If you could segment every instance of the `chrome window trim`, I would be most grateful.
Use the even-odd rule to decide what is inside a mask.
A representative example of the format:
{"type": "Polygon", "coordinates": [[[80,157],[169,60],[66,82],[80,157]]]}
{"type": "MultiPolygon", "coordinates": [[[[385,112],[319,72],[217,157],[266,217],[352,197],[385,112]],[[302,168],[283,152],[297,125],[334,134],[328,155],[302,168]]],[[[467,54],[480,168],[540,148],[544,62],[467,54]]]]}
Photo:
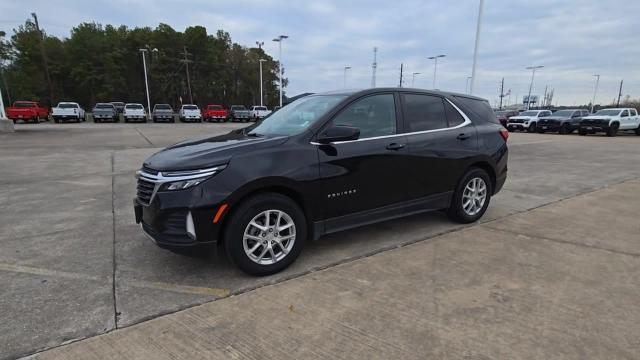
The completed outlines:
{"type": "MultiPolygon", "coordinates": [[[[437,132],[456,129],[464,127],[472,123],[468,116],[457,106],[452,102],[446,98],[445,99],[448,103],[454,107],[463,118],[464,122],[458,125],[452,127],[448,127],[439,129],[426,130],[413,132],[402,133],[380,136],[364,138],[354,140],[334,142],[328,144],[335,145],[356,142],[396,137],[405,136],[424,134],[437,132]]],[[[315,145],[324,145],[317,142],[310,142],[310,144],[315,145]]]]}

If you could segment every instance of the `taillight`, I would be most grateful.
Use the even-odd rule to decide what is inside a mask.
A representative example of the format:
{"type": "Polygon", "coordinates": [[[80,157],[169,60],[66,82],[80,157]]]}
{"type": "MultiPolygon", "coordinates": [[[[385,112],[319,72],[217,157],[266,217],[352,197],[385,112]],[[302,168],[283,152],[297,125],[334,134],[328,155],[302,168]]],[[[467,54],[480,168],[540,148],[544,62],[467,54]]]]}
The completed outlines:
{"type": "Polygon", "coordinates": [[[506,142],[509,136],[509,133],[507,129],[505,128],[501,128],[499,131],[500,134],[504,141],[506,142]]]}

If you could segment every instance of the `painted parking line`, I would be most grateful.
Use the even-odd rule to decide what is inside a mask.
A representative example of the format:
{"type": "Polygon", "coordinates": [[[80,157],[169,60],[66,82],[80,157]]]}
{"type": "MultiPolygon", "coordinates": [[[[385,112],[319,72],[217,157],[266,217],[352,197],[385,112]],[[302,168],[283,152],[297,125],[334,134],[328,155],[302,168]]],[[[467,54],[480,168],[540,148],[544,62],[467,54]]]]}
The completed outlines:
{"type": "MultiPolygon", "coordinates": [[[[119,279],[118,283],[125,284],[133,287],[166,291],[186,294],[212,296],[216,298],[223,298],[229,296],[231,292],[230,289],[193,286],[184,285],[162,282],[144,281],[132,279],[119,279]]],[[[101,281],[111,283],[111,277],[103,277],[92,275],[54,270],[22,265],[12,264],[0,263],[0,271],[19,273],[66,279],[75,280],[101,281]]]]}

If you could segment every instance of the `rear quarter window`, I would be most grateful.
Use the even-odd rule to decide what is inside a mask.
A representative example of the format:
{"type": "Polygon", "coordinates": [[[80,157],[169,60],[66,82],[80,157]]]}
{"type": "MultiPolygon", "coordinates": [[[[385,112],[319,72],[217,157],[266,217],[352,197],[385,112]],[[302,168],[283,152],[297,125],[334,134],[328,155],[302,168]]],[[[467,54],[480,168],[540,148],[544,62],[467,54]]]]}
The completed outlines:
{"type": "Polygon", "coordinates": [[[462,105],[463,111],[472,113],[466,115],[471,115],[470,118],[485,122],[489,122],[493,123],[500,124],[500,123],[495,114],[490,106],[488,101],[458,96],[454,96],[455,100],[462,105]]]}

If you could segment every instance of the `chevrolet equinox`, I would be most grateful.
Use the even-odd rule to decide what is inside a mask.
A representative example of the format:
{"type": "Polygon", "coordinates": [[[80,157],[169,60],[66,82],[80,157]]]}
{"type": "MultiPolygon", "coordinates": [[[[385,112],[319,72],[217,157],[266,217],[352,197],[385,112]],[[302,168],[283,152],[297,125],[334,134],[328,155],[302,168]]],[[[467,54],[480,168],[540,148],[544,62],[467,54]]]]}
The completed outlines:
{"type": "Polygon", "coordinates": [[[223,135],[192,140],[173,145],[149,157],[137,173],[137,195],[134,201],[135,218],[145,234],[161,247],[171,249],[219,243],[233,263],[248,274],[269,275],[284,269],[298,257],[306,241],[346,229],[433,210],[445,210],[453,220],[464,223],[475,222],[485,213],[491,197],[502,188],[507,176],[507,130],[500,125],[486,100],[462,94],[401,88],[377,88],[360,91],[344,91],[311,95],[297,100],[255,124],[223,135]]]}

